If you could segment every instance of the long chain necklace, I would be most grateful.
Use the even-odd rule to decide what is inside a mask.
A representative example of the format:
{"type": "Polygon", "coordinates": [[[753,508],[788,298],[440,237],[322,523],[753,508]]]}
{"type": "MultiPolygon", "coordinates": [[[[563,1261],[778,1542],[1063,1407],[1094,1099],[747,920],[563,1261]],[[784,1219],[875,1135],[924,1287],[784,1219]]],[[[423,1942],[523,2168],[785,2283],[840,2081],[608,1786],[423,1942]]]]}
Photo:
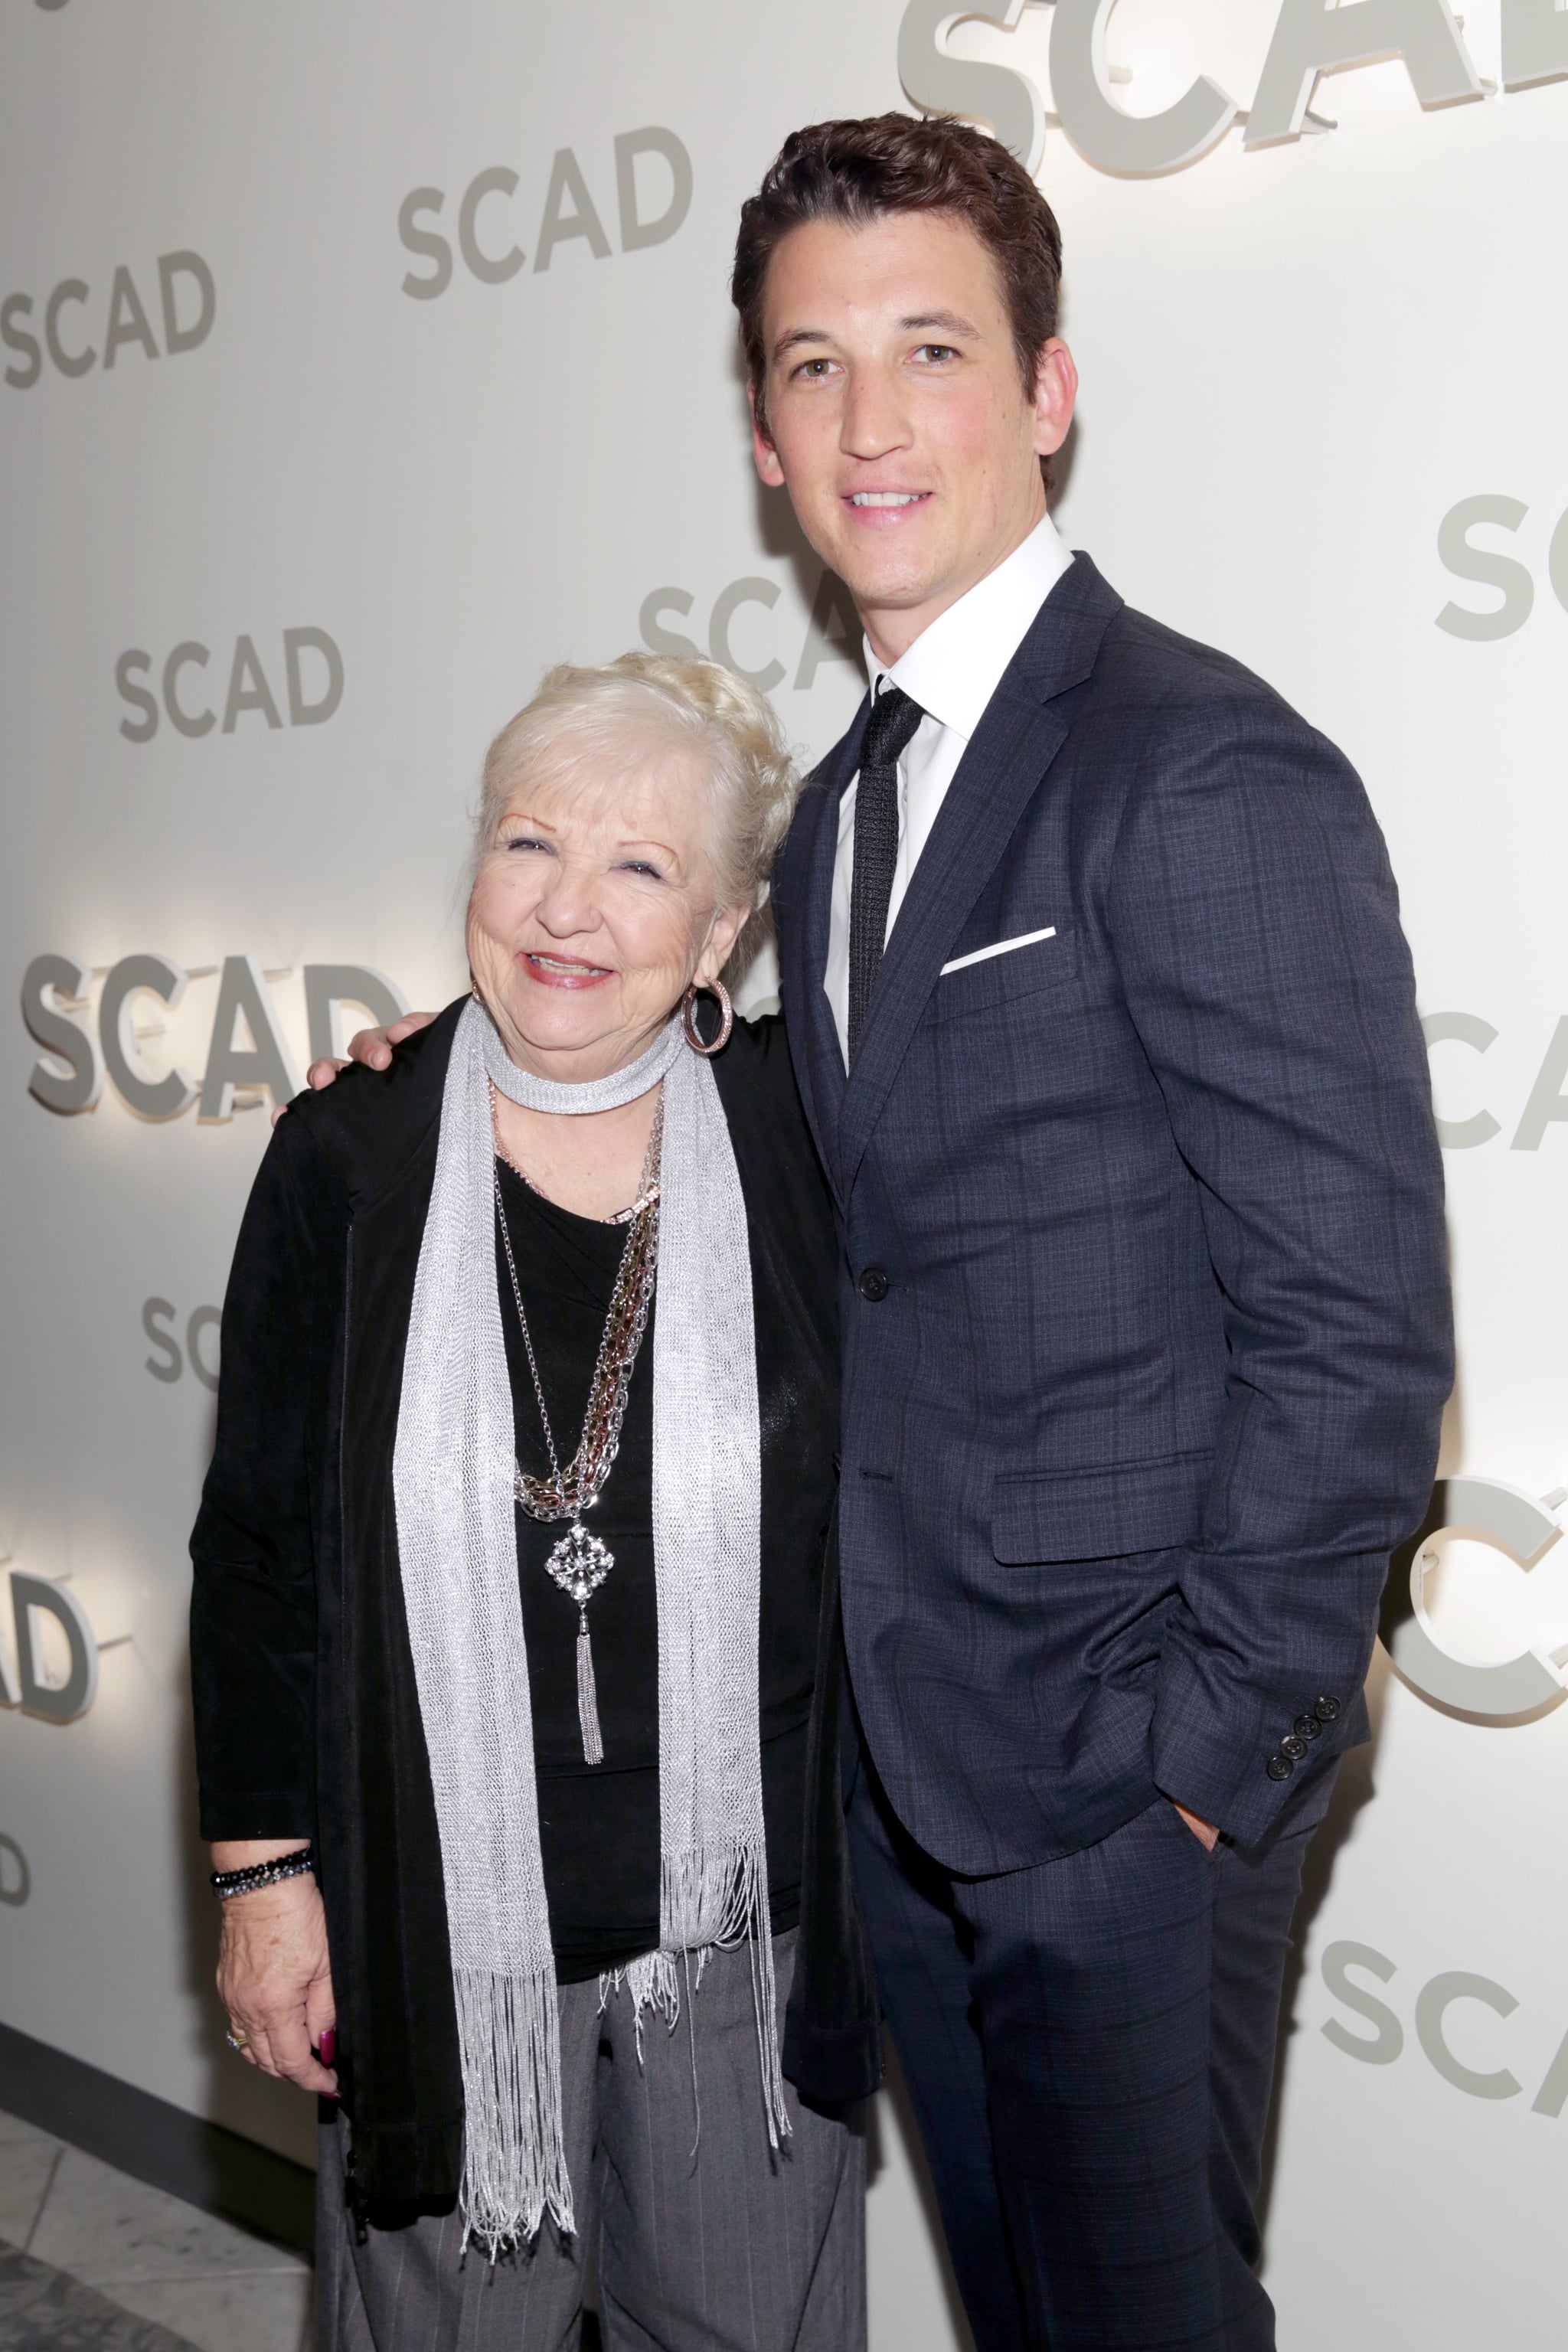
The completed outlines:
{"type": "Polygon", "coordinates": [[[661,1092],[595,1368],[579,1446],[563,1472],[559,1463],[503,1207],[498,1170],[492,1170],[497,1215],[551,1469],[548,1481],[528,1475],[514,1459],[515,1499],[530,1516],[543,1522],[571,1519],[572,1525],[545,1560],[546,1571],[580,1612],[576,1655],[579,1718],[585,1762],[597,1765],[604,1756],[586,1604],[612,1570],[615,1555],[582,1525],[583,1516],[596,1504],[617,1454],[633,1370],[647,1322],[657,1275],[663,1105],[661,1092]]]}

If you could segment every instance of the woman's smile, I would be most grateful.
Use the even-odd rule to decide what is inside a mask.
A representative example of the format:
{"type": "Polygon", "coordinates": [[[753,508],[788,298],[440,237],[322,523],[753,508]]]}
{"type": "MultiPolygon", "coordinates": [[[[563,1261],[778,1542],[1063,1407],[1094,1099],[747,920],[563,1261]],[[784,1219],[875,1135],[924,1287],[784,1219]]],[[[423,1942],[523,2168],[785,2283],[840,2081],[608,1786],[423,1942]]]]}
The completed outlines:
{"type": "Polygon", "coordinates": [[[521,950],[518,960],[527,975],[538,984],[559,989],[583,990],[595,986],[612,976],[610,970],[580,959],[541,950],[521,950]]]}

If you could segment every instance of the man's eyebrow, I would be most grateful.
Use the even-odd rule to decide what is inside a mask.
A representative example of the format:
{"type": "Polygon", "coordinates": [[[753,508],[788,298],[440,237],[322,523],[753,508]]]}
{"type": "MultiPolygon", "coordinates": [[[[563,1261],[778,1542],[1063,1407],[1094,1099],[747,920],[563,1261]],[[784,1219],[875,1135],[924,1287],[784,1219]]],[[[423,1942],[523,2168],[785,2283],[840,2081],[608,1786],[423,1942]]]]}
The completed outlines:
{"type": "Polygon", "coordinates": [[[792,349],[807,344],[830,342],[833,339],[827,330],[799,326],[781,336],[773,347],[772,356],[776,362],[792,349]]]}
{"type": "Polygon", "coordinates": [[[959,314],[949,310],[934,310],[905,316],[898,321],[900,331],[912,331],[934,330],[973,340],[978,338],[980,331],[974,324],[959,314]]]}

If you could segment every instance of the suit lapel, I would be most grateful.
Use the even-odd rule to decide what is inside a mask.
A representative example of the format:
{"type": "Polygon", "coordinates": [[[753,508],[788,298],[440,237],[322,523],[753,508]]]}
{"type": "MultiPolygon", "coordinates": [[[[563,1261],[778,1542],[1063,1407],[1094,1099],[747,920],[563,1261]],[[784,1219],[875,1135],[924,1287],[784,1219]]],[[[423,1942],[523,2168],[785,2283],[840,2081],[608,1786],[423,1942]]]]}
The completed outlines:
{"type": "MultiPolygon", "coordinates": [[[[953,778],[894,925],[854,1067],[842,1091],[835,1156],[826,1160],[847,1202],[869,1138],[952,945],[1068,736],[1068,721],[1052,702],[1090,674],[1106,628],[1121,603],[1081,553],[1047,599],[987,708],[953,778]]],[[[819,982],[825,961],[832,854],[826,884],[814,877],[811,895],[822,904],[820,944],[814,942],[812,970],[819,982]]]]}

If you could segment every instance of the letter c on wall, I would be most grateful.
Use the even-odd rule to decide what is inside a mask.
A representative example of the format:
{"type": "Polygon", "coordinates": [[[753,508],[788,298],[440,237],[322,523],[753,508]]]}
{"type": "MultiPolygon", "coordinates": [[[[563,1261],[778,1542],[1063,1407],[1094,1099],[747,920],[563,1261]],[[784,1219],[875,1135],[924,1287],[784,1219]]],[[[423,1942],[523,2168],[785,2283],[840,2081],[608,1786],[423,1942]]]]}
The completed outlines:
{"type": "Polygon", "coordinates": [[[752,683],[764,694],[781,683],[787,672],[775,657],[758,669],[748,669],[731,652],[730,641],[730,627],[742,604],[755,604],[772,609],[777,603],[780,593],[777,583],[762,577],[746,577],[729,583],[716,597],[710,621],[710,649],[713,659],[752,683]]]}
{"type": "Polygon", "coordinates": [[[1448,2008],[1458,2000],[1479,2000],[1501,2018],[1510,2017],[1519,2005],[1515,1996],[1489,1979],[1462,1971],[1449,1971],[1434,1978],[1422,1990],[1416,2000],[1415,2017],[1417,2040],[1433,2067],[1456,2088],[1482,2100],[1500,2100],[1519,2095],[1522,2085],[1506,2068],[1482,2074],[1465,2065],[1454,2056],[1445,2039],[1444,2025],[1448,2008]]]}
{"type": "Polygon", "coordinates": [[[1207,76],[1200,77],[1174,106],[1151,116],[1131,115],[1110,96],[1105,79],[1105,26],[1116,0],[1056,0],[1049,50],[1052,95],[1065,131],[1087,160],[1103,171],[1131,176],[1153,175],[1177,169],[1199,157],[1225,133],[1237,112],[1237,103],[1207,76]]]}
{"type": "Polygon", "coordinates": [[[525,255],[515,244],[505,255],[491,257],[478,244],[476,225],[479,205],[490,194],[515,194],[519,174],[505,166],[494,166],[480,172],[468,187],[461,203],[458,218],[458,242],[465,262],[472,274],[483,283],[497,284],[506,282],[524,267],[525,255]]]}
{"type": "Polygon", "coordinates": [[[1440,1533],[1454,1531],[1477,1536],[1505,1552],[1522,1570],[1528,1570],[1560,1533],[1557,1521],[1541,1502],[1504,1482],[1476,1477],[1456,1477],[1437,1482],[1425,1522],[1414,1539],[1394,1555],[1384,1602],[1381,1638],[1402,1678],[1424,1696],[1461,1712],[1500,1723],[1524,1716],[1563,1696],[1565,1678],[1544,1651],[1534,1647],[1510,1659],[1489,1664],[1459,1658],[1438,1643],[1425,1612],[1423,1591],[1429,1546],[1440,1533]]]}
{"type": "MultiPolygon", "coordinates": [[[[1439,1044],[1450,1042],[1464,1044],[1483,1055],[1496,1040],[1499,1032],[1479,1016],[1458,1011],[1425,1016],[1421,1024],[1428,1050],[1439,1044]]],[[[1448,1150],[1480,1147],[1500,1132],[1500,1122],[1483,1108],[1464,1120],[1449,1120],[1435,1115],[1435,1124],[1440,1146],[1448,1150]]]]}
{"type": "Polygon", "coordinates": [[[186,973],[168,958],[156,954],[133,954],[121,959],[107,974],[100,1000],[99,1020],[100,1041],[107,1073],[128,1107],[136,1116],[157,1122],[179,1116],[196,1096],[196,1085],[180,1067],[171,1068],[162,1078],[151,1079],[141,1066],[135,1041],[133,1000],[140,992],[149,992],[172,1008],[179,1003],[186,984],[186,973]]]}
{"type": "Polygon", "coordinates": [[[209,649],[196,641],[184,641],[174,648],[165,662],[163,676],[163,699],[170,719],[179,732],[190,738],[199,738],[210,731],[216,724],[216,714],[209,709],[196,715],[188,714],[178,702],[175,688],[179,674],[187,666],[205,667],[209,657],[209,649]]]}
{"type": "Polygon", "coordinates": [[[45,336],[51,358],[60,373],[69,377],[79,377],[91,370],[98,353],[90,344],[77,353],[67,352],[59,341],[59,312],[67,302],[76,304],[84,303],[89,291],[84,281],[71,278],[56,286],[47,301],[45,317],[45,336]]]}

